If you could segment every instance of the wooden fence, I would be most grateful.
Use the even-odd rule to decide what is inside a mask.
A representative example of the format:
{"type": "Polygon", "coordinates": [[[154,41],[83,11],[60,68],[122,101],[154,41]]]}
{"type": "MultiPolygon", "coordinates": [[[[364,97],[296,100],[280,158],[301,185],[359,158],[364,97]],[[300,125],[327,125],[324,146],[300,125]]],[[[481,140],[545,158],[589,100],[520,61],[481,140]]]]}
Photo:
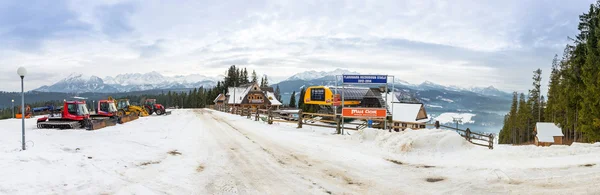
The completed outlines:
{"type": "Polygon", "coordinates": [[[435,126],[438,128],[441,127],[457,131],[457,133],[467,140],[469,142],[475,145],[486,147],[490,148],[488,149],[493,149],[494,135],[490,133],[491,134],[485,134],[476,132],[472,132],[468,127],[466,130],[460,129],[454,127],[442,125],[440,125],[437,122],[435,126]]]}
{"type": "MultiPolygon", "coordinates": [[[[335,115],[331,114],[315,113],[306,113],[299,109],[298,113],[291,112],[287,112],[283,110],[261,109],[251,108],[231,107],[224,105],[219,105],[214,107],[214,109],[223,112],[239,115],[257,121],[262,120],[268,124],[272,124],[275,122],[297,124],[297,128],[301,128],[305,125],[329,128],[334,128],[338,134],[342,134],[342,130],[360,130],[365,128],[369,125],[366,119],[358,118],[351,122],[346,122],[343,124],[354,125],[355,127],[342,126],[342,120],[340,114],[335,115]],[[297,113],[297,117],[293,116],[297,113]]],[[[424,128],[427,126],[433,126],[438,129],[441,127],[457,131],[458,134],[463,137],[469,142],[475,145],[487,147],[493,149],[494,134],[485,134],[476,132],[472,132],[469,128],[465,130],[448,126],[440,125],[438,121],[434,124],[407,122],[388,120],[387,130],[391,131],[403,130],[407,128],[416,129],[424,128]]],[[[371,127],[375,128],[384,129],[385,119],[369,119],[373,122],[371,127]]]]}

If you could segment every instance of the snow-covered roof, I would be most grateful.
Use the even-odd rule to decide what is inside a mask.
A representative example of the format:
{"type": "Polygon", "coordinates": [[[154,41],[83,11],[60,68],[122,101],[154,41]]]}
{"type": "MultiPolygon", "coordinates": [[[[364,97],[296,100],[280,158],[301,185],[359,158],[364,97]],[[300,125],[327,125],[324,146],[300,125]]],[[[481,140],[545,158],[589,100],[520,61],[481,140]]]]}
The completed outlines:
{"type": "Polygon", "coordinates": [[[229,87],[228,89],[228,93],[229,97],[228,100],[228,104],[240,104],[248,92],[250,88],[248,87],[229,87]]]}
{"type": "Polygon", "coordinates": [[[554,141],[554,136],[564,136],[561,129],[553,123],[542,122],[538,122],[537,124],[536,122],[536,131],[537,133],[536,138],[537,136],[539,142],[548,142],[553,143],[554,141]]]}
{"type": "Polygon", "coordinates": [[[267,97],[271,103],[272,106],[276,106],[281,105],[283,104],[277,100],[273,92],[267,92],[267,97]]]}
{"type": "Polygon", "coordinates": [[[419,112],[421,111],[422,105],[423,104],[402,103],[394,103],[392,104],[393,108],[393,115],[392,119],[395,121],[410,122],[420,122],[422,121],[418,119],[419,112]]]}

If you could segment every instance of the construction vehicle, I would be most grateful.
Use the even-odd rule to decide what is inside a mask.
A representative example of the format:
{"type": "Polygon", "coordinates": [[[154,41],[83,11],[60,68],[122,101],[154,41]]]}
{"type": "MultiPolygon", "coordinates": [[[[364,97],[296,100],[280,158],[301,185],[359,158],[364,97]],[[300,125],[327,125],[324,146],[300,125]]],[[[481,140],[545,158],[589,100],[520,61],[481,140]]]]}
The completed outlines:
{"type": "Polygon", "coordinates": [[[161,104],[156,103],[156,99],[146,99],[144,103],[144,106],[148,112],[148,114],[152,115],[154,113],[158,114],[156,115],[161,115],[165,114],[166,115],[170,115],[171,113],[171,111],[166,111],[165,107],[161,104]]]}
{"type": "Polygon", "coordinates": [[[26,118],[31,118],[33,114],[31,109],[30,105],[26,105],[25,108],[25,115],[24,115],[20,112],[22,112],[21,106],[18,106],[18,111],[16,112],[18,112],[15,117],[18,119],[20,119],[24,116],[26,118]]]}
{"type": "Polygon", "coordinates": [[[84,128],[88,130],[95,130],[103,128],[107,126],[111,121],[104,118],[100,119],[92,119],[91,117],[85,101],[64,101],[64,105],[62,111],[58,113],[52,113],[47,116],[37,119],[37,127],[41,129],[75,129],[84,128]]]}
{"type": "Polygon", "coordinates": [[[112,100],[99,100],[97,104],[96,109],[94,114],[90,114],[90,118],[93,120],[107,120],[106,124],[108,125],[106,126],[112,126],[117,124],[118,123],[122,123],[121,119],[117,114],[117,110],[116,106],[112,100]]]}
{"type": "Polygon", "coordinates": [[[111,97],[107,99],[115,101],[117,109],[117,115],[122,118],[120,119],[124,122],[137,119],[139,117],[144,117],[149,115],[147,111],[143,108],[139,106],[131,105],[129,101],[129,99],[120,99],[116,100],[111,97]]]}

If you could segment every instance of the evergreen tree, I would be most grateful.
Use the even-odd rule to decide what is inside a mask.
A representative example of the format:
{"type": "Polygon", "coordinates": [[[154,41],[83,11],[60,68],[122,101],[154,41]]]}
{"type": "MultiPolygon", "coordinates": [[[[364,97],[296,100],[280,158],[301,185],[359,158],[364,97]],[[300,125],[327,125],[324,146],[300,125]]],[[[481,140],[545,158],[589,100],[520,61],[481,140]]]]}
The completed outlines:
{"type": "Polygon", "coordinates": [[[277,100],[281,102],[282,102],[281,97],[279,85],[277,85],[274,94],[275,95],[277,100]]]}
{"type": "Polygon", "coordinates": [[[531,108],[530,110],[531,103],[528,104],[524,94],[522,92],[519,97],[519,105],[517,113],[517,120],[516,118],[517,124],[517,134],[516,143],[519,144],[528,141],[527,135],[529,135],[529,127],[531,119],[531,108]]]}
{"type": "Polygon", "coordinates": [[[258,78],[256,73],[253,69],[252,74],[252,81],[250,82],[254,83],[258,83],[258,78]]]}
{"type": "Polygon", "coordinates": [[[295,97],[296,93],[294,90],[290,98],[289,108],[290,107],[295,108],[296,106],[296,99],[295,97]]]}
{"type": "Polygon", "coordinates": [[[530,92],[529,101],[530,99],[532,105],[531,110],[533,122],[534,123],[541,121],[541,114],[540,109],[541,111],[540,100],[540,95],[541,89],[540,91],[541,83],[541,73],[542,73],[541,69],[537,69],[534,73],[533,80],[533,89],[528,92],[530,92]]]}
{"type": "Polygon", "coordinates": [[[555,55],[553,60],[552,63],[552,67],[548,89],[548,95],[547,93],[548,101],[546,105],[545,104],[546,111],[544,117],[547,120],[541,120],[543,121],[552,122],[556,122],[556,115],[559,112],[557,103],[558,105],[559,89],[560,91],[559,85],[559,81],[560,77],[559,72],[559,62],[558,55],[555,55]]]}
{"type": "Polygon", "coordinates": [[[263,82],[261,86],[262,87],[268,87],[269,85],[267,75],[264,75],[263,80],[262,78],[263,82]]]}
{"type": "Polygon", "coordinates": [[[513,94],[513,98],[510,111],[509,112],[505,117],[505,121],[502,129],[499,135],[499,142],[503,144],[514,144],[516,143],[517,131],[517,110],[519,105],[518,104],[518,94],[519,93],[515,92],[513,94]]]}
{"type": "Polygon", "coordinates": [[[244,68],[242,74],[242,82],[243,84],[247,84],[249,83],[249,79],[247,70],[248,69],[244,68]]]}
{"type": "Polygon", "coordinates": [[[261,78],[260,85],[258,86],[263,87],[265,83],[264,78],[265,77],[261,78]]]}
{"type": "Polygon", "coordinates": [[[303,86],[300,91],[300,96],[298,102],[298,108],[304,110],[302,111],[307,111],[307,110],[304,103],[304,100],[305,90],[303,86]]]}
{"type": "Polygon", "coordinates": [[[586,39],[586,55],[585,62],[581,68],[581,78],[584,86],[580,92],[582,99],[579,103],[581,108],[578,112],[578,118],[577,125],[582,133],[586,135],[587,139],[592,140],[600,140],[600,81],[598,76],[600,69],[600,48],[598,47],[600,43],[600,19],[598,15],[600,12],[599,4],[590,6],[589,16],[588,31],[586,39]]]}

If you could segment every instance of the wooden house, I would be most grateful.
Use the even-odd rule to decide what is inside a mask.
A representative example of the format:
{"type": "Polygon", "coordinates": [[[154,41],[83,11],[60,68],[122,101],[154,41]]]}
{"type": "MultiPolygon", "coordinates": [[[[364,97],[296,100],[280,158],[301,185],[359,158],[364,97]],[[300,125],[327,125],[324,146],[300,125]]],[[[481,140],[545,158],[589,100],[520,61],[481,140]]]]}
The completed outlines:
{"type": "Polygon", "coordinates": [[[561,129],[553,123],[549,122],[537,122],[534,131],[536,135],[535,137],[534,144],[537,146],[539,146],[562,145],[563,143],[564,134],[563,134],[561,129]]]}
{"type": "Polygon", "coordinates": [[[428,120],[427,114],[423,104],[419,103],[403,103],[393,102],[392,105],[392,110],[393,129],[397,131],[407,129],[405,128],[410,128],[414,130],[426,128],[425,124],[428,120]]]}
{"type": "Polygon", "coordinates": [[[214,104],[218,106],[224,105],[226,100],[227,100],[227,99],[226,95],[225,95],[221,93],[221,94],[218,95],[213,101],[214,104]]]}

